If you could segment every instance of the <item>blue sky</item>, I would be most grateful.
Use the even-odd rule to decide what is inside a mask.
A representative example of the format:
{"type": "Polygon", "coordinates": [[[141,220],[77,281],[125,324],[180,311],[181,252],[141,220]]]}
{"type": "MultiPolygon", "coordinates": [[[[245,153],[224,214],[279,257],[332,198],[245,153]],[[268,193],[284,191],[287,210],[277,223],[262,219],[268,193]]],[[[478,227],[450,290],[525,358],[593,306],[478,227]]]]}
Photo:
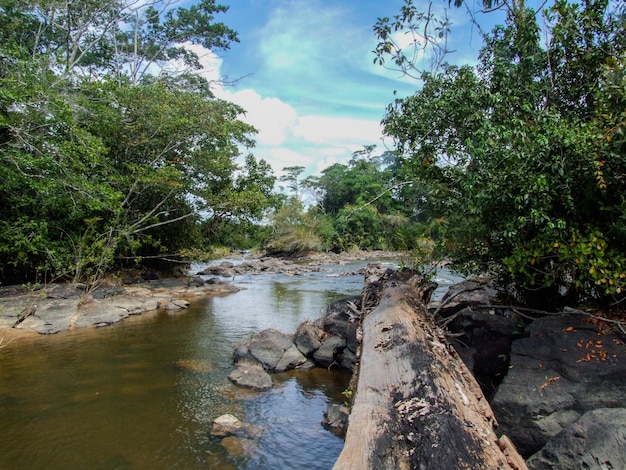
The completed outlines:
{"type": "MultiPolygon", "coordinates": [[[[403,4],[402,0],[220,0],[230,8],[226,14],[219,14],[217,19],[238,32],[241,42],[233,44],[229,51],[219,53],[219,57],[204,55],[205,73],[210,77],[237,81],[235,85],[216,89],[217,96],[241,105],[248,113],[243,119],[258,128],[257,146],[253,151],[256,157],[267,160],[279,176],[283,167],[300,165],[306,168],[303,176],[317,173],[332,164],[347,162],[355,151],[373,143],[381,153],[391,143],[382,141],[380,123],[386,106],[394,100],[394,89],[400,97],[414,93],[419,85],[415,80],[404,78],[373,63],[376,40],[372,28],[379,17],[396,15],[403,4]]],[[[456,63],[474,63],[482,41],[466,9],[448,9],[453,25],[448,47],[456,51],[448,61],[456,63]]],[[[491,23],[496,20],[496,14],[482,15],[491,23]]],[[[443,9],[448,3],[441,0],[435,7],[443,9]]]]}

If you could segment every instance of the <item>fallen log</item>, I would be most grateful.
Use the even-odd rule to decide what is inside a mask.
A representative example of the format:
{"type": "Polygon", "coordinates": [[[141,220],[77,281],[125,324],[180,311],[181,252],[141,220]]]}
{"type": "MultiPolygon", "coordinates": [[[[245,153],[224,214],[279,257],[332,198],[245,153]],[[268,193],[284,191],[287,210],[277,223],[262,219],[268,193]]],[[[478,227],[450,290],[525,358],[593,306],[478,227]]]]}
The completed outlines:
{"type": "Polygon", "coordinates": [[[422,278],[401,272],[376,278],[380,299],[379,304],[362,318],[362,341],[352,406],[344,447],[333,470],[424,469],[527,469],[524,461],[506,436],[498,437],[494,430],[497,424],[491,409],[476,381],[449,343],[426,309],[423,295],[429,296],[422,278]]]}

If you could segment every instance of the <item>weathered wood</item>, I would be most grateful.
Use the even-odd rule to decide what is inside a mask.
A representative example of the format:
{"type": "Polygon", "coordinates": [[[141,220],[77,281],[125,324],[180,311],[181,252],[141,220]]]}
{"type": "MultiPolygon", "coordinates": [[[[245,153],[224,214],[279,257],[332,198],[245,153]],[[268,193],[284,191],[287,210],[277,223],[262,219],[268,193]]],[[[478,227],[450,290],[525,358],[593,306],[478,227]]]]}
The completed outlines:
{"type": "Polygon", "coordinates": [[[415,278],[407,280],[392,277],[385,282],[380,302],[376,308],[364,317],[362,325],[363,334],[357,383],[344,448],[333,470],[424,469],[527,469],[524,461],[506,437],[499,439],[493,429],[497,424],[490,407],[477,383],[426,310],[415,278]]]}

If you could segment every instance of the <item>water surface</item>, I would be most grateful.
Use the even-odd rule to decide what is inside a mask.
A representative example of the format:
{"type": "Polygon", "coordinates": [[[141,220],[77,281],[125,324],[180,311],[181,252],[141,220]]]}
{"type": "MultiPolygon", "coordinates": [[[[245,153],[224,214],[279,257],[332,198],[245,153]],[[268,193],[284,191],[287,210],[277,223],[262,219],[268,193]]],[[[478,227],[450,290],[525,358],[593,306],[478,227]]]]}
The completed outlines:
{"type": "Polygon", "coordinates": [[[237,341],[269,327],[292,333],[300,322],[322,316],[328,303],[345,296],[358,294],[362,286],[361,276],[337,276],[339,272],[355,270],[359,265],[328,267],[305,276],[262,275],[237,277],[234,282],[244,289],[235,294],[196,301],[188,310],[176,313],[161,311],[134,317],[109,327],[82,329],[45,337],[19,338],[0,350],[0,469],[297,469],[330,469],[342,449],[343,441],[319,425],[329,403],[341,403],[350,376],[340,371],[321,369],[309,372],[293,372],[274,375],[275,388],[269,392],[257,393],[236,388],[226,378],[232,367],[232,350],[237,341]],[[266,430],[257,442],[212,438],[209,432],[212,420],[225,413],[230,413],[245,421],[261,426],[266,430]]]}

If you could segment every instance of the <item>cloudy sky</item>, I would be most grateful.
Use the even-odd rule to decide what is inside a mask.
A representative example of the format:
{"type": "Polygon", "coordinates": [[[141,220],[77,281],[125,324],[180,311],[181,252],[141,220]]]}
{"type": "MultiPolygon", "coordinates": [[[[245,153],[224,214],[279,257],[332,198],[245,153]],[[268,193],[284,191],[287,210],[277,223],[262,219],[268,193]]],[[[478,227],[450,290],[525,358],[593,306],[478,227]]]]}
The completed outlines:
{"type": "MultiPolygon", "coordinates": [[[[372,28],[378,18],[398,14],[403,0],[220,0],[231,9],[225,14],[219,14],[217,18],[239,33],[240,41],[218,57],[205,56],[206,73],[213,77],[218,76],[235,84],[216,91],[219,96],[240,105],[248,111],[244,119],[258,129],[257,145],[253,153],[271,164],[278,175],[285,166],[301,165],[306,168],[304,176],[316,173],[334,163],[346,163],[355,151],[373,143],[381,153],[389,143],[382,141],[380,122],[386,106],[394,100],[394,90],[401,96],[413,94],[419,83],[373,64],[376,41],[372,28]]],[[[482,42],[465,9],[452,9],[448,12],[454,26],[448,47],[456,51],[449,61],[457,63],[474,62],[482,42]]],[[[439,9],[448,3],[440,0],[439,9]]]]}

